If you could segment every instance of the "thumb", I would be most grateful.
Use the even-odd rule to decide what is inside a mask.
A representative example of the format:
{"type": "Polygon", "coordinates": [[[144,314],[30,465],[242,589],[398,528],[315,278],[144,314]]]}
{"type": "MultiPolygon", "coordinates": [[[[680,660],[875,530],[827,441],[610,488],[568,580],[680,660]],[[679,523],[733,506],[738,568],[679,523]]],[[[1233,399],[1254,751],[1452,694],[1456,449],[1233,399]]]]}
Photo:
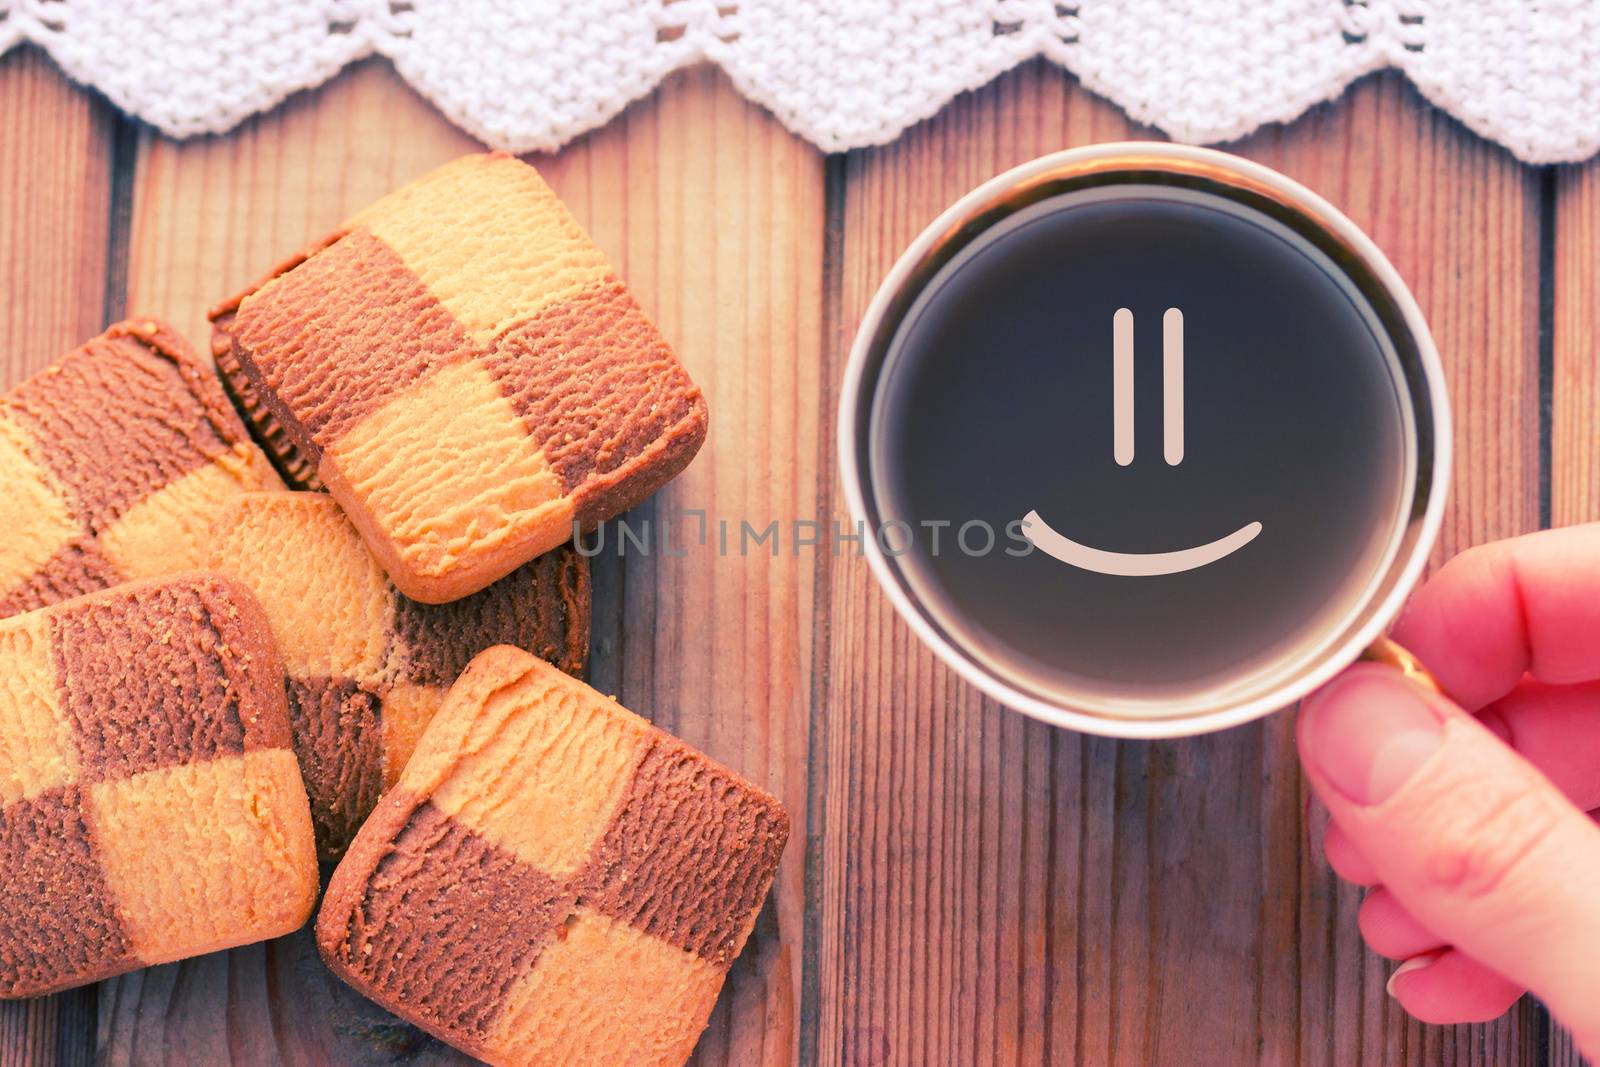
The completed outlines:
{"type": "Polygon", "coordinates": [[[1299,746],[1311,783],[1335,819],[1400,903],[1424,926],[1468,955],[1540,995],[1592,1055],[1600,1046],[1600,830],[1530,764],[1453,703],[1382,666],[1362,664],[1307,700],[1299,724],[1299,746]]]}

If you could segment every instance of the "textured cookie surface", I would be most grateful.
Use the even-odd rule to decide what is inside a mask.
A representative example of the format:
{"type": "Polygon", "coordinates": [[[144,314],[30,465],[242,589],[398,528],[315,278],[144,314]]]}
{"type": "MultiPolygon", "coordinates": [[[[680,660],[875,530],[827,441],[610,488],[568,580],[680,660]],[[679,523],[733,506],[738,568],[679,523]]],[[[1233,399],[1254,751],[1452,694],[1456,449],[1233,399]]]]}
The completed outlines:
{"type": "MultiPolygon", "coordinates": [[[[212,307],[207,313],[212,325],[211,350],[217,373],[227,395],[248,426],[255,439],[289,487],[302,490],[321,491],[326,489],[316,472],[318,456],[302,452],[264,401],[234,352],[232,341],[232,327],[240,303],[248,292],[238,294],[212,307]]],[[[272,269],[269,278],[293,269],[331,241],[330,237],[298,251],[272,269]]]]}
{"type": "Polygon", "coordinates": [[[143,319],[118,324],[0,397],[0,500],[4,500],[6,521],[0,529],[0,618],[129,580],[199,567],[204,537],[217,511],[241,492],[282,487],[229,405],[214,374],[198,360],[174,330],[143,319]]]}
{"type": "Polygon", "coordinates": [[[570,538],[574,521],[587,529],[645,498],[687,464],[705,437],[705,400],[592,242],[534,170],[512,157],[495,154],[460,159],[389,195],[353,218],[334,236],[287,262],[255,289],[214,309],[215,348],[258,433],[294,482],[308,486],[315,476],[338,499],[396,585],[416,599],[437,603],[467,594],[570,538]]]}
{"type": "Polygon", "coordinates": [[[408,599],[389,582],[332,498],[319,493],[262,493],[242,496],[219,516],[212,534],[209,565],[246,583],[262,602],[283,656],[294,745],[306,779],[320,854],[331,859],[341,854],[381,793],[396,781],[421,732],[473,655],[495,644],[512,644],[530,651],[570,673],[581,673],[587,659],[590,607],[588,564],[569,544],[536,558],[486,589],[446,605],[426,605],[408,599]]]}
{"type": "Polygon", "coordinates": [[[689,1057],[718,995],[726,970],[741,950],[771,882],[788,833],[788,817],[774,798],[598,693],[520,650],[499,646],[480,654],[452,689],[398,782],[362,828],[329,885],[317,923],[318,946],[332,970],[383,1006],[468,1052],[500,1065],[679,1065],[689,1057]]]}
{"type": "Polygon", "coordinates": [[[0,997],[29,997],[90,982],[124,971],[277,936],[303,925],[315,902],[318,876],[307,801],[290,742],[280,663],[259,606],[241,585],[211,574],[135,582],[0,621],[0,997]]]}

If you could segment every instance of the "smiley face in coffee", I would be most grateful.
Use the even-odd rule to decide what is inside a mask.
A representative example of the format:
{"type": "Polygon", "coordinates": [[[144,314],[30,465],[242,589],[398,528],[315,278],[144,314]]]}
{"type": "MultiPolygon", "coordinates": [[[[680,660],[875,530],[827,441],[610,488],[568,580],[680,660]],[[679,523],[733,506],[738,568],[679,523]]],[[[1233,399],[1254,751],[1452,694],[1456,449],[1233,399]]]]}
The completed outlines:
{"type": "MultiPolygon", "coordinates": [[[[1250,522],[1225,537],[1189,548],[1162,552],[1128,553],[1093,548],[1075,541],[1050,527],[1036,511],[1030,511],[1022,523],[1023,535],[1038,549],[1062,562],[1099,573],[1127,576],[1154,576],[1178,573],[1215,562],[1252,542],[1261,531],[1261,522],[1250,522]]],[[[1169,307],[1163,317],[1162,390],[1164,458],[1169,465],[1181,464],[1184,455],[1183,322],[1181,309],[1169,307]]],[[[1135,454],[1133,373],[1133,315],[1128,308],[1119,308],[1113,318],[1114,455],[1119,466],[1132,464],[1135,454]]]]}
{"type": "Polygon", "coordinates": [[[1013,685],[1044,693],[1060,689],[1145,700],[1224,692],[1326,638],[1369,593],[1394,556],[1415,469],[1411,410],[1398,359],[1378,310],[1324,249],[1282,221],[1203,188],[1111,182],[1040,199],[989,228],[942,266],[904,313],[887,351],[868,421],[870,488],[879,517],[918,532],[893,562],[938,624],[1013,685]],[[993,552],[919,535],[977,522],[1003,532],[993,552]]]}

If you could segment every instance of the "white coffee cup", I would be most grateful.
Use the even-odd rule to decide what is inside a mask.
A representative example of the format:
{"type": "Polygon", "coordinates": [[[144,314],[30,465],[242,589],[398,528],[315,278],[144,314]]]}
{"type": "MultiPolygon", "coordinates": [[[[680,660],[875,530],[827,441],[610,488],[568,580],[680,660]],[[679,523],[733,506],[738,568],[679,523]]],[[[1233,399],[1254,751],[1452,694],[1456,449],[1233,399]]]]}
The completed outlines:
{"type": "Polygon", "coordinates": [[[1219,151],[1162,143],[1127,142],[1091,146],[1048,155],[1006,172],[967,194],[929,225],[899,259],[871,301],[858,331],[845,372],[838,419],[840,467],[849,510],[870,531],[882,524],[869,446],[874,397],[892,342],[917,298],[943,267],[979,237],[1018,212],[1089,183],[1184,183],[1219,193],[1307,233],[1388,309],[1385,321],[1400,355],[1394,387],[1408,405],[1409,464],[1404,507],[1397,510],[1384,557],[1360,595],[1318,637],[1281,662],[1266,664],[1224,691],[1129,701],[1109,698],[1092,686],[1044,688],[1022,682],[997,666],[941,612],[878,537],[864,537],[863,552],[895,609],[922,641],[961,676],[998,701],[1048,723],[1106,736],[1155,738],[1198,734],[1244,723],[1299,700],[1362,655],[1395,664],[1425,679],[1420,667],[1382,635],[1417,582],[1437,536],[1448,486],[1451,456],[1450,410],[1441,366],[1428,326],[1403,280],[1370,238],[1328,202],[1299,184],[1267,167],[1219,151]]]}

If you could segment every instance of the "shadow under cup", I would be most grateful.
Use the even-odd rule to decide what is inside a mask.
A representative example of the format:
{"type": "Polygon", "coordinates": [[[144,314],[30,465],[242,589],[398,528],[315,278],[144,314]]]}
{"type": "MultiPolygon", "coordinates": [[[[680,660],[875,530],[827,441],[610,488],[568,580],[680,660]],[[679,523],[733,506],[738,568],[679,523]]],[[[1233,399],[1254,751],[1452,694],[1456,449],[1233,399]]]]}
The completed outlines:
{"type": "Polygon", "coordinates": [[[1221,728],[1292,702],[1344,666],[1380,634],[1420,571],[1437,529],[1448,475],[1449,422],[1438,359],[1416,303],[1371,241],[1324,201],[1278,174],[1222,153],[1161,144],[1124,144],[1065,152],[1030,163],[979,188],[934,223],[902,258],[869,309],[850,360],[841,409],[841,463],[852,511],[867,524],[866,554],[897,609],[940,656],[993,697],[1045,720],[1114,736],[1168,736],[1221,728]]]}

